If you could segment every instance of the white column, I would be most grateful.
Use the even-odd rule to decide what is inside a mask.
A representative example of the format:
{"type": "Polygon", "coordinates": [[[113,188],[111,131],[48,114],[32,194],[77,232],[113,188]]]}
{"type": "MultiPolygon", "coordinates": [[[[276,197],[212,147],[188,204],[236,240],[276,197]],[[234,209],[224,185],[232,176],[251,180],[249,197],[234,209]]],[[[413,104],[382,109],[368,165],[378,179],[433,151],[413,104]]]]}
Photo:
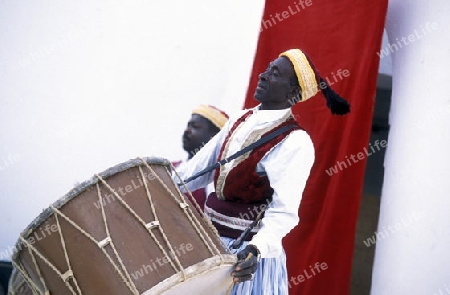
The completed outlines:
{"type": "Polygon", "coordinates": [[[449,0],[419,1],[390,0],[386,27],[390,42],[384,49],[384,56],[388,55],[392,56],[393,76],[393,87],[390,117],[390,130],[385,162],[385,171],[377,238],[371,295],[445,295],[450,294],[450,89],[450,4],[449,0]]]}

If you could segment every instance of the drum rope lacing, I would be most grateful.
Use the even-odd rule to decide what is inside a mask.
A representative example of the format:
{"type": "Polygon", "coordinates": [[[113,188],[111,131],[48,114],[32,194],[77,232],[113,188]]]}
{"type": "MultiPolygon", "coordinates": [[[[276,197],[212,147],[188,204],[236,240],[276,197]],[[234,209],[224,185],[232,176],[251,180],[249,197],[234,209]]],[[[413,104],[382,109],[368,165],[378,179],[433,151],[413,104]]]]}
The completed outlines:
{"type": "MultiPolygon", "coordinates": [[[[181,182],[181,183],[190,196],[198,212],[201,212],[203,219],[210,229],[215,235],[217,239],[223,248],[224,249],[230,254],[231,252],[226,245],[222,240],[216,228],[212,223],[210,219],[203,211],[200,207],[196,200],[193,196],[191,191],[189,189],[186,184],[181,178],[177,172],[174,166],[172,164],[172,169],[175,173],[177,177],[181,182]]],[[[178,186],[176,186],[177,190],[180,195],[182,194],[178,186]]],[[[223,263],[223,259],[221,255],[221,260],[223,263]]]]}
{"type": "MultiPolygon", "coordinates": [[[[172,170],[173,170],[183,186],[190,196],[198,212],[202,212],[202,214],[203,218],[211,230],[213,231],[220,242],[223,248],[227,250],[229,254],[231,252],[222,240],[217,230],[208,217],[201,209],[195,198],[193,197],[192,193],[187,186],[185,182],[179,175],[176,170],[174,166],[172,164],[172,170]]],[[[232,280],[230,285],[226,292],[226,295],[232,294],[231,293],[232,289],[235,284],[236,283],[232,280]]],[[[178,185],[177,188],[180,194],[181,194],[181,190],[180,192],[178,185]]],[[[221,255],[222,261],[223,263],[223,259],[221,255]]]]}
{"type": "MultiPolygon", "coordinates": [[[[119,274],[124,282],[133,294],[139,295],[139,292],[132,282],[129,274],[124,268],[124,271],[129,280],[127,279],[111,257],[101,245],[102,241],[98,241],[59,210],[52,205],[49,207],[54,211],[57,224],[58,231],[60,234],[63,250],[69,270],[64,273],[61,272],[30,243],[21,235],[20,240],[26,245],[31,256],[40,280],[44,287],[45,291],[40,291],[38,286],[33,282],[25,270],[25,269],[18,265],[16,265],[17,269],[24,275],[24,277],[31,287],[34,294],[41,294],[50,295],[39,267],[36,260],[34,253],[46,263],[62,280],[66,285],[72,294],[77,294],[69,282],[69,279],[72,278],[77,288],[78,294],[82,294],[82,293],[73,275],[68,257],[67,250],[65,246],[64,238],[61,231],[61,227],[59,222],[58,215],[62,217],[71,225],[78,230],[99,247],[119,274]]],[[[114,246],[113,250],[119,261],[123,264],[114,246]]]]}
{"type": "Polygon", "coordinates": [[[32,282],[31,286],[33,287],[33,292],[40,294],[51,295],[45,283],[45,281],[36,260],[35,254],[46,264],[62,279],[71,292],[73,294],[77,294],[73,288],[67,280],[64,281],[64,274],[57,269],[48,259],[44,256],[30,243],[20,234],[20,240],[26,245],[35,267],[37,271],[37,274],[44,288],[44,291],[40,291],[40,289],[31,279],[27,273],[24,268],[20,267],[18,269],[24,276],[28,282],[32,282]]]}
{"type": "MultiPolygon", "coordinates": [[[[156,214],[156,210],[149,190],[147,180],[142,170],[142,166],[139,166],[139,168],[140,174],[144,181],[143,181],[146,192],[151,208],[154,218],[154,222],[149,223],[151,227],[147,227],[147,231],[151,232],[150,230],[154,227],[158,227],[158,228],[171,252],[174,258],[174,259],[180,268],[180,270],[183,274],[183,279],[185,280],[186,279],[186,275],[184,269],[176,255],[171,244],[168,239],[167,236],[163,230],[164,229],[160,226],[158,218],[156,214]]],[[[166,257],[171,261],[170,257],[168,257],[166,253],[162,247],[156,237],[154,238],[160,248],[163,252],[166,257]]]]}
{"type": "Polygon", "coordinates": [[[62,233],[58,215],[55,215],[55,217],[57,224],[58,231],[60,235],[61,242],[63,249],[64,254],[68,268],[68,270],[63,274],[62,278],[64,282],[67,282],[71,277],[75,285],[79,294],[82,294],[77,281],[73,274],[72,268],[70,262],[67,252],[66,245],[63,234],[62,233]]]}
{"type": "MultiPolygon", "coordinates": [[[[183,194],[179,191],[178,187],[175,185],[180,196],[181,200],[176,197],[169,188],[155,172],[146,162],[144,159],[140,158],[144,165],[151,171],[152,175],[156,177],[161,185],[165,188],[168,194],[177,202],[183,210],[190,221],[192,225],[210,252],[214,255],[219,255],[221,261],[220,264],[221,266],[224,262],[224,260],[219,249],[216,246],[203,227],[200,222],[195,216],[191,210],[189,205],[187,203],[185,198],[183,198],[183,194]],[[208,238],[209,241],[206,241],[205,237],[208,238]],[[202,234],[200,231],[201,228],[202,234]]],[[[166,167],[166,173],[170,176],[169,172],[166,167]]],[[[219,237],[217,241],[221,241],[219,237]]]]}
{"type": "Polygon", "coordinates": [[[48,293],[48,289],[43,278],[39,267],[38,267],[36,259],[32,252],[31,248],[30,247],[26,248],[28,249],[29,253],[32,258],[33,263],[35,266],[37,270],[37,273],[41,282],[43,286],[45,291],[44,293],[48,293]]]}
{"type": "Polygon", "coordinates": [[[33,294],[37,294],[39,295],[39,288],[30,277],[24,268],[20,265],[12,261],[12,265],[22,274],[25,281],[26,281],[30,288],[33,293],[33,294]]]}
{"type": "MultiPolygon", "coordinates": [[[[66,221],[83,234],[90,240],[96,244],[101,250],[102,251],[118,273],[124,282],[133,294],[139,294],[139,293],[134,285],[129,282],[120,269],[113,260],[111,256],[107,253],[106,249],[100,246],[101,241],[98,241],[91,235],[84,230],[78,225],[63,213],[59,210],[53,206],[50,207],[54,210],[55,214],[56,213],[65,219],[66,221]]],[[[125,271],[126,274],[129,278],[129,274],[125,271]]],[[[117,258],[120,260],[119,256],[117,258]]],[[[62,275],[59,276],[62,278],[62,275]]],[[[117,256],[116,252],[115,253],[117,256]]]]}
{"type": "MultiPolygon", "coordinates": [[[[128,280],[124,281],[130,289],[130,290],[136,294],[140,294],[139,293],[135,285],[131,279],[130,275],[118,253],[110,234],[106,216],[104,208],[104,206],[101,206],[102,216],[104,222],[106,234],[107,237],[103,240],[98,243],[98,246],[103,249],[107,244],[111,245],[111,247],[123,270],[128,280]]],[[[100,204],[102,204],[101,201],[102,200],[100,188],[99,184],[97,182],[96,186],[100,204]]],[[[116,269],[116,271],[120,272],[116,269]]]]}
{"type": "MultiPolygon", "coordinates": [[[[114,195],[120,202],[137,220],[147,231],[156,243],[161,251],[162,251],[164,256],[167,257],[169,262],[176,272],[177,271],[181,271],[184,273],[183,268],[181,264],[177,258],[175,256],[175,260],[180,268],[181,269],[177,269],[172,260],[167,253],[162,245],[158,240],[150,228],[147,227],[147,223],[127,204],[126,203],[119,195],[102,177],[97,174],[95,176],[104,184],[106,188],[108,188],[110,192],[114,194],[114,195]]],[[[162,232],[161,233],[166,241],[167,242],[167,238],[165,234],[162,232]]],[[[169,248],[173,251],[171,246],[169,242],[169,248]]],[[[144,180],[144,185],[146,182],[146,180],[144,180]]]]}
{"type": "Polygon", "coordinates": [[[26,292],[26,290],[30,289],[33,293],[33,294],[37,294],[28,284],[26,280],[17,266],[18,265],[13,262],[12,263],[13,267],[16,268],[17,272],[13,271],[11,274],[11,277],[8,291],[7,295],[21,295],[26,292]]]}

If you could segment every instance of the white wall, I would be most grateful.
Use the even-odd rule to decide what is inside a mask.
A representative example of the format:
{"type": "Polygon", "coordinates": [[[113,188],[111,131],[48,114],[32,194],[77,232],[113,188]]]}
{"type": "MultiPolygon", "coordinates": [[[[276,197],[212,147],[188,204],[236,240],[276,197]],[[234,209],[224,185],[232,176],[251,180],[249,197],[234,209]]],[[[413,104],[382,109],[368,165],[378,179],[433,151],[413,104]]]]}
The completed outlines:
{"type": "Polygon", "coordinates": [[[0,260],[4,259],[14,244],[20,231],[30,223],[43,209],[69,191],[74,185],[109,167],[139,156],[156,156],[174,159],[185,158],[180,139],[192,108],[201,103],[213,104],[230,113],[242,108],[254,55],[264,1],[216,0],[168,1],[44,1],[0,0],[0,226],[0,260]]]}
{"type": "Polygon", "coordinates": [[[392,57],[392,73],[393,81],[389,139],[385,159],[384,187],[383,188],[372,284],[372,295],[383,295],[400,294],[419,295],[450,294],[450,250],[450,213],[450,169],[450,96],[448,86],[450,62],[450,40],[449,36],[450,22],[450,4],[447,0],[429,1],[414,1],[390,0],[386,27],[391,47],[388,48],[392,57]]]}

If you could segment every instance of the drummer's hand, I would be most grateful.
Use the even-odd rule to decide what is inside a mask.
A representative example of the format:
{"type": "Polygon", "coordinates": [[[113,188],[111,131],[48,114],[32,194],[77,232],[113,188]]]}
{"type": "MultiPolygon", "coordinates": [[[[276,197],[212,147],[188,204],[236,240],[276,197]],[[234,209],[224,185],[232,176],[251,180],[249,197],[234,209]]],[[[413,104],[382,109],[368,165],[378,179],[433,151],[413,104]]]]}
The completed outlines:
{"type": "Polygon", "coordinates": [[[259,250],[253,245],[247,245],[245,248],[237,253],[238,262],[235,264],[233,272],[230,275],[234,277],[233,280],[236,283],[238,283],[249,280],[252,280],[257,268],[259,254],[259,250]]]}

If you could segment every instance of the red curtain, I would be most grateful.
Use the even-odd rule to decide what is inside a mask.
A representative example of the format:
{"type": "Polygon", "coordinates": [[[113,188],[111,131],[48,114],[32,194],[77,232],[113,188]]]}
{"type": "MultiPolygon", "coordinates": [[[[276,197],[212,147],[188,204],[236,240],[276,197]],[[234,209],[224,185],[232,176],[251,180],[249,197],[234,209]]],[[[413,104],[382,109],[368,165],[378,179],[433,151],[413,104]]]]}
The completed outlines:
{"type": "Polygon", "coordinates": [[[321,295],[330,294],[337,295],[350,293],[351,270],[355,231],[361,196],[366,159],[370,154],[370,150],[366,152],[370,136],[379,61],[379,57],[376,53],[380,50],[387,6],[387,0],[367,0],[363,1],[345,0],[338,1],[266,0],[265,8],[254,63],[244,107],[249,108],[257,104],[253,97],[259,74],[283,51],[292,48],[299,48],[305,51],[312,59],[321,76],[327,79],[332,88],[351,103],[351,113],[343,117],[331,115],[320,92],[313,98],[294,107],[294,113],[299,122],[309,133],[315,146],[316,158],[303,197],[299,211],[300,223],[283,241],[287,256],[288,276],[291,294],[321,295]],[[331,166],[336,170],[330,171],[331,166]]]}

